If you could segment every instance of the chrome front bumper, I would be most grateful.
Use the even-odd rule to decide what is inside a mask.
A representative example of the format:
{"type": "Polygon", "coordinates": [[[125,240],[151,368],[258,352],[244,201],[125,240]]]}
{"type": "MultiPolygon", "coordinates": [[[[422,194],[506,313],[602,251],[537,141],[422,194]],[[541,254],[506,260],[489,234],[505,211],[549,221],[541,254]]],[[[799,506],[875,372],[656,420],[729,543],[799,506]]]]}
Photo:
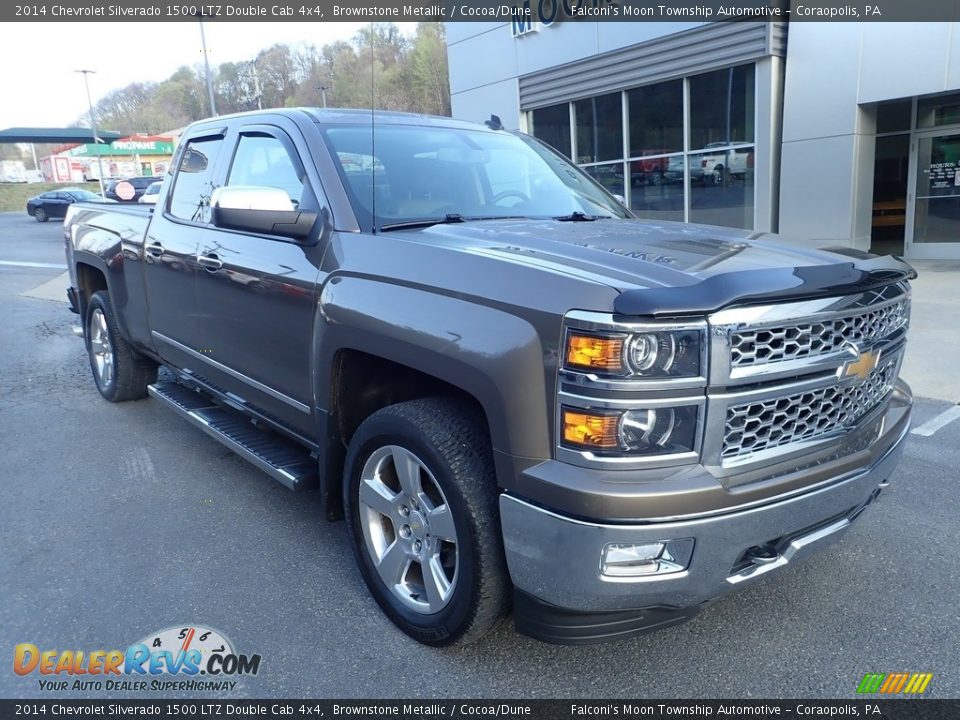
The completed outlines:
{"type": "Polygon", "coordinates": [[[809,492],[748,509],[671,522],[652,521],[641,524],[600,524],[568,517],[537,506],[509,494],[500,496],[500,512],[507,562],[514,585],[521,594],[553,608],[586,613],[657,608],[691,608],[762,577],[778,572],[838,540],[889,479],[901,455],[909,423],[898,426],[899,436],[874,464],[837,478],[834,482],[809,492]],[[629,578],[612,578],[601,575],[601,552],[608,543],[642,544],[681,538],[695,538],[693,553],[686,570],[669,574],[629,578]],[[772,545],[779,555],[773,562],[753,563],[744,559],[749,548],[772,545]]]}

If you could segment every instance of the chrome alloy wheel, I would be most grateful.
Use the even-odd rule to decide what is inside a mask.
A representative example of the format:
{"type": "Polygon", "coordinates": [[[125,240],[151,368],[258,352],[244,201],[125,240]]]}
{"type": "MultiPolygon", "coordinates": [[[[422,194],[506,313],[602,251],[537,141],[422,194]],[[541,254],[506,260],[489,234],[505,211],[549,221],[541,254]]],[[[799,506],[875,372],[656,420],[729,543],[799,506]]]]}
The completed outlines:
{"type": "Polygon", "coordinates": [[[114,354],[110,339],[105,316],[101,309],[98,307],[93,309],[90,318],[89,334],[90,338],[90,351],[93,358],[99,384],[103,388],[109,387],[114,377],[114,354]]]}
{"type": "Polygon", "coordinates": [[[444,494],[430,470],[415,454],[400,446],[388,445],[374,451],[363,466],[359,486],[359,518],[367,551],[382,581],[405,606],[422,615],[440,612],[450,601],[458,580],[458,538],[453,516],[444,494]]]}

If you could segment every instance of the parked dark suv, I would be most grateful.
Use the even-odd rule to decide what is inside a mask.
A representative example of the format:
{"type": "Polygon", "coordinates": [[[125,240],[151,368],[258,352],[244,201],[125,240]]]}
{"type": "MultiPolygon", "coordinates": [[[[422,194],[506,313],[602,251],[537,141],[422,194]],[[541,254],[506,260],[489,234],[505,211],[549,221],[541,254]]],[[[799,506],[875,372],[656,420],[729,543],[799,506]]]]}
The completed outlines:
{"type": "Polygon", "coordinates": [[[163,179],[153,176],[142,176],[120,180],[112,181],[106,186],[105,193],[106,198],[118,201],[137,202],[151,184],[163,179]],[[117,193],[117,187],[123,183],[128,183],[134,188],[134,195],[131,197],[120,197],[117,193]]]}

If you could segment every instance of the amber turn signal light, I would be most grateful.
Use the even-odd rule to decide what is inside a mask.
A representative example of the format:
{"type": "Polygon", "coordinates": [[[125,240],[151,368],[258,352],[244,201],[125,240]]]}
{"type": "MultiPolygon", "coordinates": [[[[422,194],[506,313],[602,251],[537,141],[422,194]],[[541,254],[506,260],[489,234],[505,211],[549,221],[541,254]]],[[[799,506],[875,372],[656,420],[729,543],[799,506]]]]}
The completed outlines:
{"type": "Polygon", "coordinates": [[[609,450],[619,448],[618,429],[619,415],[600,415],[588,413],[581,411],[574,411],[564,408],[562,412],[563,436],[566,442],[581,448],[609,450]]]}
{"type": "Polygon", "coordinates": [[[623,365],[624,338],[607,336],[581,334],[570,332],[567,337],[565,353],[565,364],[571,367],[592,369],[603,372],[622,372],[623,365]]]}

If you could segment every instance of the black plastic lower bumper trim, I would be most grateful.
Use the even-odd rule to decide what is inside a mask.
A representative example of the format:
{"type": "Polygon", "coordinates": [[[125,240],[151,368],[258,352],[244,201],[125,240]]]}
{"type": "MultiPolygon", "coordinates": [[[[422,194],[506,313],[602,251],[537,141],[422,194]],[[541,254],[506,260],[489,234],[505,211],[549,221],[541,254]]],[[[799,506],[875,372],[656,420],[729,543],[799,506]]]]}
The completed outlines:
{"type": "Polygon", "coordinates": [[[700,611],[700,606],[684,608],[666,607],[654,607],[624,610],[586,612],[558,607],[544,602],[522,591],[514,589],[514,620],[516,631],[547,643],[571,645],[591,644],[624,639],[683,623],[693,618],[700,611]]]}

